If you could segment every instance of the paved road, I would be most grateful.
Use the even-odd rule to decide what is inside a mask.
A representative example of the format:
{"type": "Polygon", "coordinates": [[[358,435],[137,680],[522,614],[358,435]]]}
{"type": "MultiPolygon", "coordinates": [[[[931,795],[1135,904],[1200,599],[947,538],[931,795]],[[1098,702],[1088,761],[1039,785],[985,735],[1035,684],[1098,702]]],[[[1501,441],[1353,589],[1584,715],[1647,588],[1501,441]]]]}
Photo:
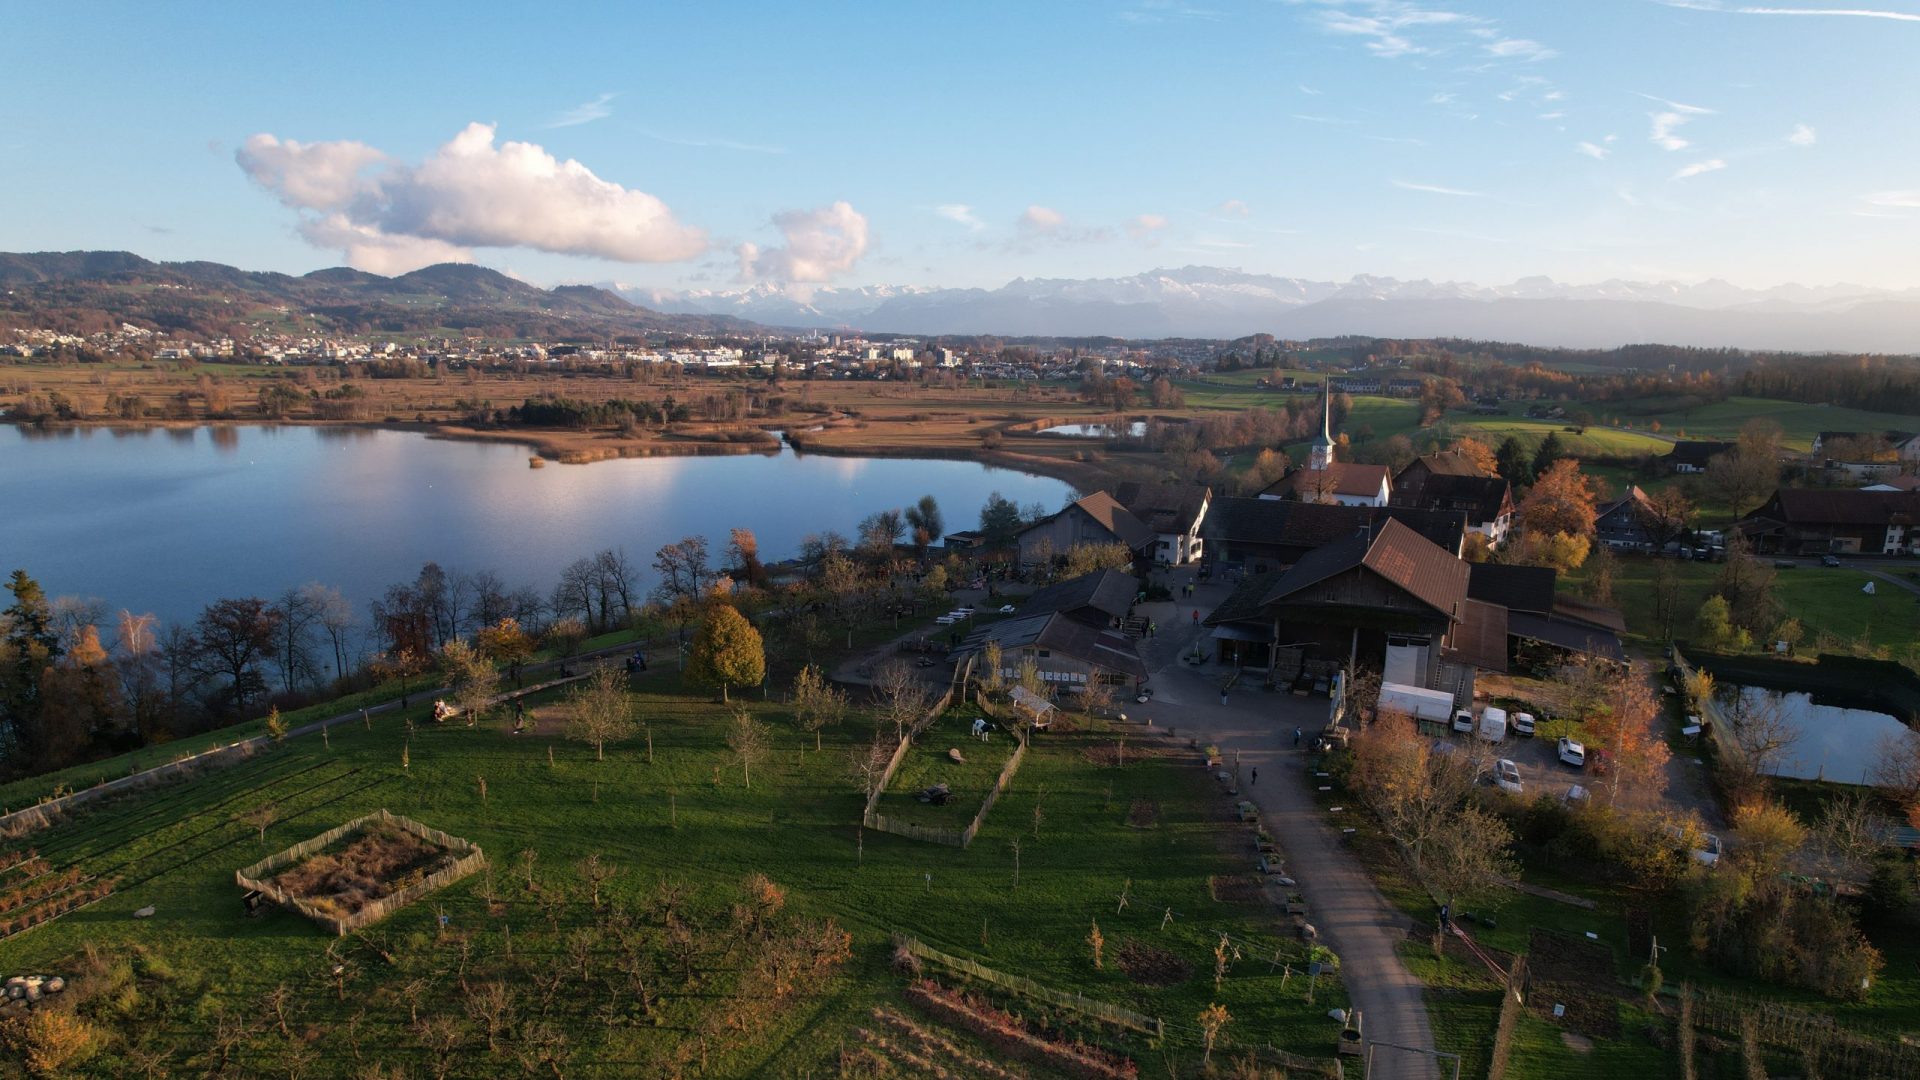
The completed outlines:
{"type": "MultiPolygon", "coordinates": [[[[1144,643],[1155,696],[1151,704],[1128,706],[1159,724],[1219,747],[1230,762],[1237,754],[1245,777],[1255,778],[1241,793],[1259,806],[1264,821],[1288,856],[1288,870],[1297,878],[1322,941],[1338,954],[1352,1005],[1362,1011],[1367,1039],[1430,1051],[1434,1045],[1419,981],[1405,967],[1395,949],[1413,923],[1380,894],[1369,875],[1317,809],[1302,753],[1292,746],[1295,727],[1311,732],[1324,726],[1328,705],[1326,698],[1296,697],[1255,688],[1234,688],[1222,706],[1218,689],[1226,670],[1211,664],[1196,669],[1179,660],[1198,640],[1205,649],[1207,628],[1195,628],[1190,614],[1197,609],[1203,619],[1228,590],[1224,585],[1200,585],[1194,597],[1171,604],[1146,605],[1142,613],[1158,621],[1160,634],[1144,643]]],[[[1382,1050],[1373,1064],[1375,1080],[1427,1080],[1438,1075],[1431,1057],[1382,1050]]]]}

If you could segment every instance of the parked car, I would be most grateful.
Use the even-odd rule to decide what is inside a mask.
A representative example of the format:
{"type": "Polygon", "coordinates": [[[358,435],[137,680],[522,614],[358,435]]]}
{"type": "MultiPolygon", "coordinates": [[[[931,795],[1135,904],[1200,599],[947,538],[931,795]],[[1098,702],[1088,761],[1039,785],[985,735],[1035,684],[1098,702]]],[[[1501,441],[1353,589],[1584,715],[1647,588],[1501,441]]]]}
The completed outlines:
{"type": "Polygon", "coordinates": [[[1528,737],[1534,736],[1536,732],[1536,721],[1532,714],[1525,712],[1516,712],[1511,719],[1512,728],[1515,734],[1528,737]]]}
{"type": "Polygon", "coordinates": [[[1498,743],[1505,738],[1507,731],[1507,714],[1504,709],[1490,706],[1483,710],[1477,733],[1481,740],[1491,743],[1498,743]]]}
{"type": "Polygon", "coordinates": [[[1588,789],[1581,785],[1576,784],[1571,786],[1566,794],[1565,799],[1569,804],[1585,804],[1589,802],[1591,797],[1588,789]]]}
{"type": "Polygon", "coordinates": [[[1841,567],[1842,563],[1838,556],[1833,554],[1828,554],[1821,557],[1821,566],[1831,568],[1841,567]]]}
{"type": "Polygon", "coordinates": [[[1459,733],[1471,733],[1474,728],[1474,721],[1471,711],[1463,709],[1456,711],[1452,721],[1452,730],[1459,733]]]}
{"type": "Polygon", "coordinates": [[[1691,856],[1695,861],[1707,866],[1716,866],[1722,851],[1721,839],[1715,834],[1707,833],[1704,838],[1700,847],[1692,849],[1691,856]]]}
{"type": "Polygon", "coordinates": [[[1557,748],[1557,756],[1561,762],[1577,769],[1584,767],[1586,752],[1583,744],[1563,735],[1558,741],[1557,748]]]}
{"type": "Polygon", "coordinates": [[[1516,795],[1523,794],[1523,783],[1516,763],[1510,759],[1499,759],[1496,763],[1494,774],[1494,783],[1502,791],[1516,795]]]}

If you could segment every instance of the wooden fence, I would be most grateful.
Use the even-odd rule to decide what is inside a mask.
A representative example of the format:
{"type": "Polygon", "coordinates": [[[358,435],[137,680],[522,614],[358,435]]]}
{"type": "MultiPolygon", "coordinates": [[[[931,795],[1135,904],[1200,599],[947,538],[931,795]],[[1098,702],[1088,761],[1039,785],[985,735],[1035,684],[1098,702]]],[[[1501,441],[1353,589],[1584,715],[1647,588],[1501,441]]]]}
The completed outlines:
{"type": "Polygon", "coordinates": [[[1159,1018],[1151,1017],[1076,993],[1067,993],[1042,986],[1025,977],[1005,974],[968,959],[941,952],[908,935],[895,932],[893,939],[895,945],[922,959],[967,976],[1005,989],[1038,1002],[1069,1010],[1116,1027],[1140,1032],[1159,1039],[1164,1033],[1164,1024],[1159,1018]]]}
{"type": "Polygon", "coordinates": [[[1798,1054],[1828,1075],[1920,1078],[1920,1047],[1901,1041],[1876,1037],[1838,1026],[1834,1017],[1780,1003],[1715,989],[1694,989],[1692,1013],[1694,1026],[1732,1036],[1740,1034],[1744,1022],[1754,1021],[1761,1044],[1798,1054]]]}
{"type": "Polygon", "coordinates": [[[261,893],[276,903],[288,907],[342,936],[376,921],[431,892],[475,873],[487,863],[483,851],[476,845],[383,809],[354,819],[236,871],[235,880],[240,887],[261,893]],[[302,898],[290,895],[272,883],[271,872],[306,858],[375,821],[390,824],[439,847],[461,854],[455,861],[440,870],[386,896],[373,900],[354,912],[338,916],[325,912],[302,898]]]}
{"type": "Polygon", "coordinates": [[[1022,740],[1003,767],[972,820],[964,829],[923,824],[891,818],[877,811],[878,802],[915,740],[946,708],[952,697],[951,692],[941,698],[927,716],[897,748],[863,813],[863,823],[865,827],[921,841],[966,849],[970,846],[1000,794],[1007,789],[1026,756],[1028,744],[1022,740]]]}

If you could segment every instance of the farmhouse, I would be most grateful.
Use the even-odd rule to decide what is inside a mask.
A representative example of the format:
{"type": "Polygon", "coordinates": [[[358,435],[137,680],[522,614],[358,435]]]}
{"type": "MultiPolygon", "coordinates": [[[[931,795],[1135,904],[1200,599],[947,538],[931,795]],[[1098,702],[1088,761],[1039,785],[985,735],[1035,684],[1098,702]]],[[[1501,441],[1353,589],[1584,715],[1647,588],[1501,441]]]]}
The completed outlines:
{"type": "Polygon", "coordinates": [[[1734,527],[1747,536],[1757,553],[1803,555],[1832,553],[1905,554],[1920,551],[1920,491],[1895,491],[1784,489],[1778,489],[1766,504],[1744,516],[1734,527]]]}
{"type": "Polygon", "coordinates": [[[1152,484],[1125,482],[1114,487],[1113,496],[1129,512],[1152,529],[1156,536],[1153,558],[1155,562],[1167,565],[1183,565],[1201,559],[1203,552],[1201,528],[1213,495],[1207,486],[1196,484],[1152,484]]]}
{"type": "Polygon", "coordinates": [[[1065,687],[1083,686],[1093,679],[1111,683],[1145,680],[1147,673],[1133,639],[1116,630],[1091,625],[1060,612],[1021,615],[974,630],[948,657],[950,662],[964,662],[967,658],[981,654],[989,642],[997,642],[1001,650],[1001,678],[1018,679],[1023,665],[1031,661],[1043,681],[1065,687]]]}
{"type": "Polygon", "coordinates": [[[1399,521],[1442,549],[1457,554],[1462,551],[1467,519],[1459,510],[1424,510],[1402,507],[1370,507],[1233,497],[1218,499],[1204,524],[1209,564],[1239,567],[1255,573],[1291,566],[1314,549],[1390,520],[1399,521]]]}
{"type": "Polygon", "coordinates": [[[1017,539],[1020,564],[1034,565],[1064,554],[1076,544],[1103,544],[1122,543],[1138,558],[1152,549],[1158,539],[1154,531],[1106,492],[1100,491],[1084,497],[1021,531],[1017,539]]]}
{"type": "Polygon", "coordinates": [[[1648,498],[1643,490],[1636,485],[1630,485],[1623,496],[1600,506],[1597,510],[1595,526],[1595,540],[1614,550],[1639,551],[1652,551],[1653,536],[1645,526],[1648,498]]]}
{"type": "Polygon", "coordinates": [[[1030,595],[1021,608],[1022,615],[1059,614],[1091,626],[1104,627],[1115,625],[1127,617],[1138,592],[1138,580],[1121,571],[1106,569],[1083,575],[1045,587],[1030,595]]]}
{"type": "Polygon", "coordinates": [[[1735,450],[1737,443],[1714,441],[1682,440],[1674,443],[1672,449],[1661,460],[1671,473],[1694,474],[1704,473],[1711,458],[1735,450]]]}
{"type": "Polygon", "coordinates": [[[1461,511],[1465,516],[1467,532],[1482,535],[1495,545],[1504,541],[1510,531],[1514,507],[1511,484],[1504,478],[1484,471],[1464,455],[1450,451],[1423,456],[1408,464],[1391,482],[1391,505],[1420,509],[1461,511]]]}
{"type": "Polygon", "coordinates": [[[1468,596],[1470,565],[1390,517],[1380,526],[1319,547],[1285,570],[1248,575],[1207,621],[1222,662],[1266,671],[1271,681],[1289,683],[1305,673],[1330,667],[1379,667],[1386,683],[1447,692],[1461,708],[1471,703],[1475,669],[1505,670],[1507,609],[1468,596]]]}

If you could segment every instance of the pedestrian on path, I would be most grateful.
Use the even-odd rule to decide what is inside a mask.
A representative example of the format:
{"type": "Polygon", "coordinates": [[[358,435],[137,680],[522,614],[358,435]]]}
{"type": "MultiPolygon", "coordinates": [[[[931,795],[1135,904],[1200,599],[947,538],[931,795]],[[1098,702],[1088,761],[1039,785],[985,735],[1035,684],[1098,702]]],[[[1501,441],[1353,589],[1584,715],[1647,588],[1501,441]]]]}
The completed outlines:
{"type": "Polygon", "coordinates": [[[1258,772],[1257,767],[1251,770],[1250,777],[1250,786],[1257,785],[1258,772]]]}
{"type": "Polygon", "coordinates": [[[1293,735],[1293,744],[1295,748],[1298,748],[1301,742],[1303,735],[1302,729],[1297,727],[1293,735]]]}
{"type": "Polygon", "coordinates": [[[1150,620],[1148,627],[1148,637],[1151,638],[1157,633],[1157,620],[1150,620]]]}
{"type": "Polygon", "coordinates": [[[1193,625],[1198,626],[1200,620],[1198,611],[1196,609],[1192,611],[1192,619],[1193,625]]]}
{"type": "Polygon", "coordinates": [[[1220,693],[1220,704],[1224,706],[1228,703],[1228,691],[1223,688],[1220,693]]]}

